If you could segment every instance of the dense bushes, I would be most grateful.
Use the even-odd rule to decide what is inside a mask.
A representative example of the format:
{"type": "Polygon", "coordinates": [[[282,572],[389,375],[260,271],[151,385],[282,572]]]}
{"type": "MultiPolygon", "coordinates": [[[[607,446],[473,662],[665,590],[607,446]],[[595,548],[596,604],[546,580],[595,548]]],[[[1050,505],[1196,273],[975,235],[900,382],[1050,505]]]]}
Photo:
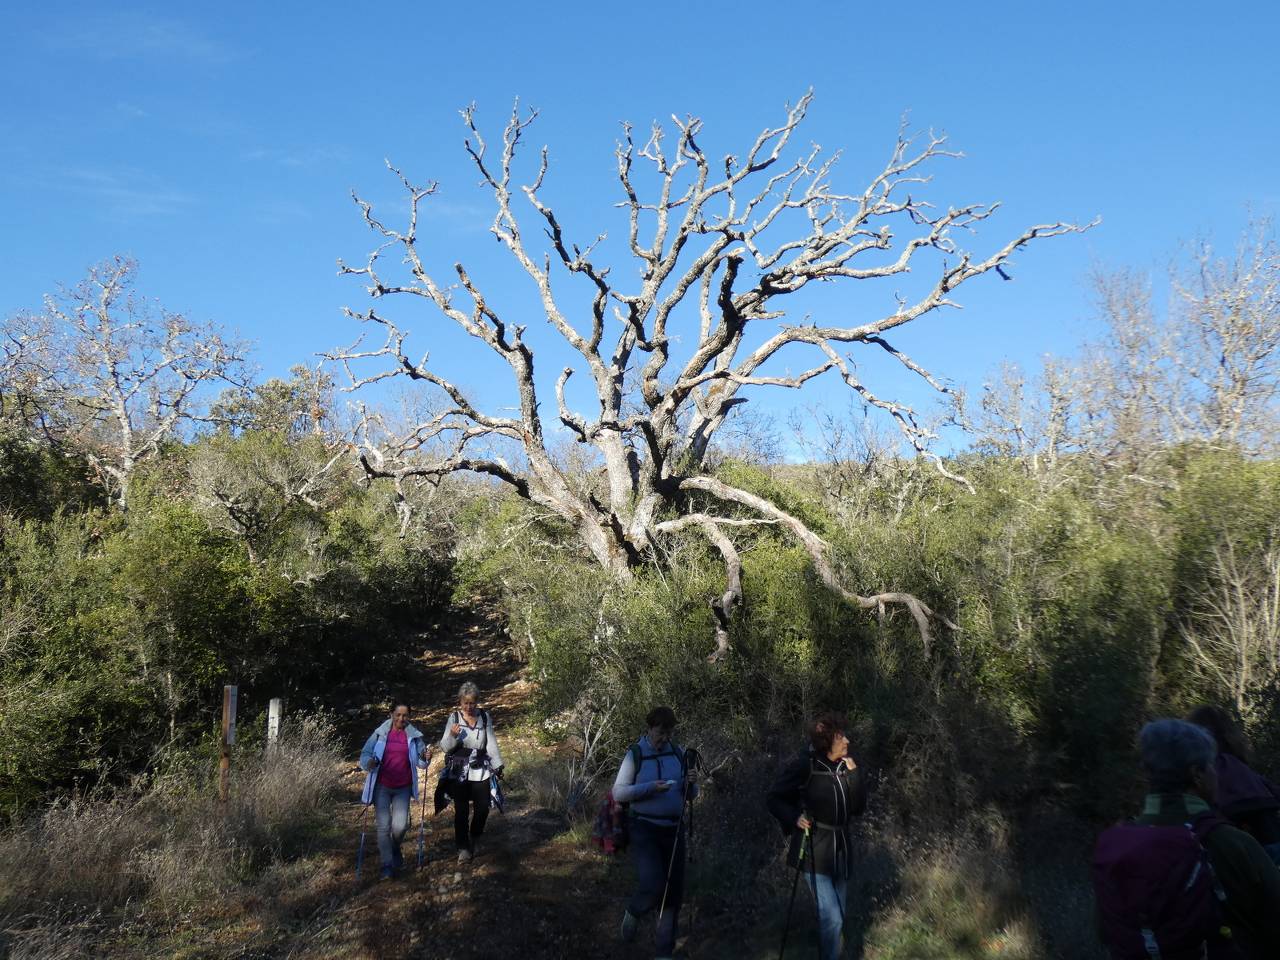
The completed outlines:
{"type": "MultiPolygon", "coordinates": [[[[1119,814],[1136,789],[1131,734],[1152,714],[1179,712],[1195,699],[1223,700],[1227,692],[1188,666],[1187,632],[1216,542],[1263,543],[1280,524],[1280,467],[1218,452],[1171,451],[1162,487],[1099,475],[1084,464],[1064,464],[1051,480],[995,458],[967,463],[977,493],[940,482],[923,483],[902,510],[840,511],[805,470],[730,466],[735,484],[769,493],[829,538],[846,581],[870,588],[911,590],[956,622],[927,654],[906,613],[889,611],[882,621],[840,601],[818,582],[804,553],[775,530],[756,528],[741,541],[747,597],[733,625],[733,655],[723,667],[708,666],[713,623],[708,601],[721,590],[722,565],[697,538],[672,543],[661,567],[640,571],[625,587],[609,582],[576,549],[571,535],[519,503],[505,501],[470,515],[469,582],[498,589],[539,683],[536,710],[550,730],[568,733],[583,709],[612,717],[601,757],[614,757],[635,733],[647,708],[660,700],[678,705],[690,738],[739,754],[793,742],[801,720],[826,704],[846,709],[855,720],[860,749],[870,761],[918,783],[903,807],[962,816],[967,807],[993,799],[1011,809],[1047,793],[1089,817],[1119,814]]],[[[1257,720],[1252,733],[1266,740],[1272,732],[1257,720]]]]}
{"type": "Polygon", "coordinates": [[[214,725],[222,683],[239,683],[246,711],[282,694],[303,703],[371,654],[395,645],[404,626],[434,615],[449,598],[448,553],[427,531],[416,540],[402,540],[388,490],[358,487],[350,476],[340,478],[321,507],[300,504],[274,521],[272,537],[252,553],[243,538],[213,524],[187,486],[192,449],[179,447],[135,479],[128,513],[105,509],[59,509],[41,517],[0,511],[0,810],[14,811],[54,788],[93,784],[141,771],[166,744],[186,743],[214,725]]]}
{"type": "MultiPolygon", "coordinates": [[[[828,538],[842,578],[862,589],[908,590],[956,623],[958,630],[940,630],[928,652],[906,612],[888,609],[882,619],[844,603],[819,582],[805,553],[770,526],[734,532],[743,556],[745,597],[732,626],[732,655],[718,667],[705,662],[713,646],[710,601],[723,589],[721,560],[697,537],[666,541],[660,561],[623,586],[607,580],[578,549],[571,532],[514,500],[478,503],[467,518],[462,585],[497,592],[538,683],[533,709],[545,729],[580,748],[569,776],[609,775],[653,703],[671,703],[682,720],[678,738],[700,747],[718,769],[697,816],[715,838],[692,882],[700,894],[734,916],[775,917],[785,908],[780,852],[760,799],[779,759],[799,746],[802,721],[828,705],[850,714],[856,753],[873,778],[873,806],[852,903],[867,957],[1094,957],[1087,851],[1100,821],[1132,813],[1142,788],[1132,745],[1139,726],[1152,716],[1182,713],[1194,701],[1234,702],[1218,670],[1197,666],[1191,640],[1204,630],[1205,596],[1224,587],[1214,556],[1225,542],[1249,565],[1276,547],[1280,520],[1280,465],[1215,451],[1174,449],[1158,465],[1157,482],[1107,472],[1090,463],[1064,461],[1050,475],[1018,462],[976,458],[964,465],[977,492],[917,476],[911,496],[852,510],[827,493],[813,469],[730,466],[733,484],[773,497],[828,538]]],[[[1251,735],[1269,758],[1280,742],[1275,684],[1263,661],[1280,650],[1280,635],[1255,650],[1246,698],[1251,735]]],[[[751,945],[777,938],[765,919],[743,937],[751,945]]],[[[1241,652],[1200,644],[1228,661],[1241,652]]],[[[571,783],[556,795],[576,797],[571,783]]]]}

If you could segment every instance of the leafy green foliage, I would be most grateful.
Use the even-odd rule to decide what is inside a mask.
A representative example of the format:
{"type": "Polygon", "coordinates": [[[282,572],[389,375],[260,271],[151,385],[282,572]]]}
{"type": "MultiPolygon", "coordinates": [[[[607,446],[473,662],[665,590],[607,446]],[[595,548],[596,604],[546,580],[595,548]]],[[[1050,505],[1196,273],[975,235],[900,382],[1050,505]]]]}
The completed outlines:
{"type": "MultiPolygon", "coordinates": [[[[283,511],[253,557],[242,537],[216,525],[184,494],[192,450],[180,446],[136,477],[128,514],[91,509],[28,517],[0,512],[0,810],[18,810],[52,789],[117,779],[148,768],[169,744],[190,742],[215,725],[223,683],[237,683],[246,705],[278,695],[304,701],[373,654],[395,643],[405,625],[447,605],[450,585],[447,557],[439,541],[401,539],[389,491],[378,485],[366,489],[339,477],[322,510],[308,506],[283,511]]],[[[296,456],[286,445],[253,433],[223,440],[231,457],[296,456]]]]}

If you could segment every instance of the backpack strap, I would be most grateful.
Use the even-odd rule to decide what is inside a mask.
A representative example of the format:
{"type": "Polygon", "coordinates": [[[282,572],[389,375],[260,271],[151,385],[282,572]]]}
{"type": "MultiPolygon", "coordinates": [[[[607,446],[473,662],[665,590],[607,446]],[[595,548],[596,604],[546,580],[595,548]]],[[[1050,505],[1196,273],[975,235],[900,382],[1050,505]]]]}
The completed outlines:
{"type": "Polygon", "coordinates": [[[632,759],[636,775],[638,776],[644,759],[653,759],[659,762],[661,757],[672,755],[678,758],[680,766],[680,771],[682,782],[687,776],[687,766],[686,753],[684,749],[674,744],[669,744],[670,752],[657,752],[646,756],[642,754],[640,743],[638,741],[629,746],[628,753],[632,759]]]}
{"type": "Polygon", "coordinates": [[[1230,824],[1214,811],[1205,811],[1193,818],[1188,825],[1195,836],[1204,854],[1204,862],[1208,868],[1215,897],[1220,905],[1225,905],[1228,899],[1225,890],[1214,868],[1206,846],[1206,840],[1211,832],[1221,826],[1230,824]]]}
{"type": "MultiPolygon", "coordinates": [[[[466,747],[460,739],[449,752],[449,756],[454,758],[455,764],[460,761],[458,759],[469,753],[471,748],[466,747]]],[[[455,709],[450,714],[448,723],[450,728],[455,725],[462,725],[462,720],[459,711],[455,709]]]]}
{"type": "MultiPolygon", "coordinates": [[[[477,749],[483,753],[487,753],[488,730],[490,725],[490,720],[487,710],[481,709],[478,716],[478,726],[483,732],[483,738],[482,745],[477,749]]],[[[449,721],[450,726],[462,724],[462,717],[456,709],[450,712],[449,721]]],[[[460,744],[453,749],[458,750],[468,750],[472,748],[466,748],[460,744]]]]}
{"type": "Polygon", "coordinates": [[[1229,821],[1212,811],[1205,811],[1194,817],[1189,824],[1198,841],[1203,846],[1211,832],[1220,826],[1229,825],[1229,821]]]}

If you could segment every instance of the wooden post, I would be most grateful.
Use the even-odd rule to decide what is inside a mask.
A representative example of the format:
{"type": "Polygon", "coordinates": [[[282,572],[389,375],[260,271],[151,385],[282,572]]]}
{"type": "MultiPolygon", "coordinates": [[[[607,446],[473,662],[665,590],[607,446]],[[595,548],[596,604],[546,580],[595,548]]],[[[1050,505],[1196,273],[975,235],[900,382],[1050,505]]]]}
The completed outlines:
{"type": "Polygon", "coordinates": [[[267,742],[269,752],[276,746],[279,736],[282,711],[282,699],[277,697],[270,700],[267,724],[267,742]]]}
{"type": "Polygon", "coordinates": [[[224,803],[228,800],[229,794],[230,766],[230,749],[235,741],[235,723],[238,689],[236,685],[226,685],[223,691],[222,731],[219,768],[220,773],[219,784],[219,800],[224,803]]]}

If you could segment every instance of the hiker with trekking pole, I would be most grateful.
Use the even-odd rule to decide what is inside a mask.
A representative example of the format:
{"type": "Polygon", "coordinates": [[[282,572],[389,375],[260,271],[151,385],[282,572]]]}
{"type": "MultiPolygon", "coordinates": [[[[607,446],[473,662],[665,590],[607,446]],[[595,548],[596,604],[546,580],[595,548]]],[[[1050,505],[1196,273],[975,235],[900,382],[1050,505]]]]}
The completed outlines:
{"type": "Polygon", "coordinates": [[[479,689],[474,682],[462,683],[458,693],[458,706],[448,715],[439,745],[444,754],[444,765],[437,789],[436,807],[438,812],[451,799],[455,806],[455,837],[459,862],[467,862],[473,858],[484,830],[490,806],[501,807],[501,789],[497,781],[503,776],[503,761],[489,712],[478,705],[479,689]]]}
{"type": "Polygon", "coordinates": [[[361,752],[359,767],[367,773],[361,800],[365,805],[356,872],[359,878],[364,854],[364,820],[371,805],[374,810],[382,879],[392,879],[403,865],[401,843],[408,829],[411,803],[419,794],[416,770],[428,768],[432,752],[421,732],[409,722],[410,710],[407,704],[395,703],[389,718],[370,735],[361,752]]]}
{"type": "Polygon", "coordinates": [[[620,934],[625,943],[636,939],[640,918],[657,911],[655,949],[657,960],[672,958],[678,932],[678,917],[683,900],[688,837],[685,814],[698,794],[696,779],[697,751],[682,749],[672,741],[677,719],[670,707],[662,706],[653,709],[646,718],[647,732],[627,750],[611,791],[616,803],[629,805],[627,820],[628,841],[637,873],[637,886],[624,911],[620,934]]]}
{"type": "Polygon", "coordinates": [[[809,746],[785,766],[767,794],[766,805],[790,840],[787,862],[795,871],[779,957],[784,953],[796,891],[802,872],[814,897],[822,960],[835,960],[843,951],[843,931],[853,855],[851,830],[854,819],[864,812],[866,804],[865,776],[850,754],[844,716],[829,711],[816,718],[809,728],[809,746]]]}

